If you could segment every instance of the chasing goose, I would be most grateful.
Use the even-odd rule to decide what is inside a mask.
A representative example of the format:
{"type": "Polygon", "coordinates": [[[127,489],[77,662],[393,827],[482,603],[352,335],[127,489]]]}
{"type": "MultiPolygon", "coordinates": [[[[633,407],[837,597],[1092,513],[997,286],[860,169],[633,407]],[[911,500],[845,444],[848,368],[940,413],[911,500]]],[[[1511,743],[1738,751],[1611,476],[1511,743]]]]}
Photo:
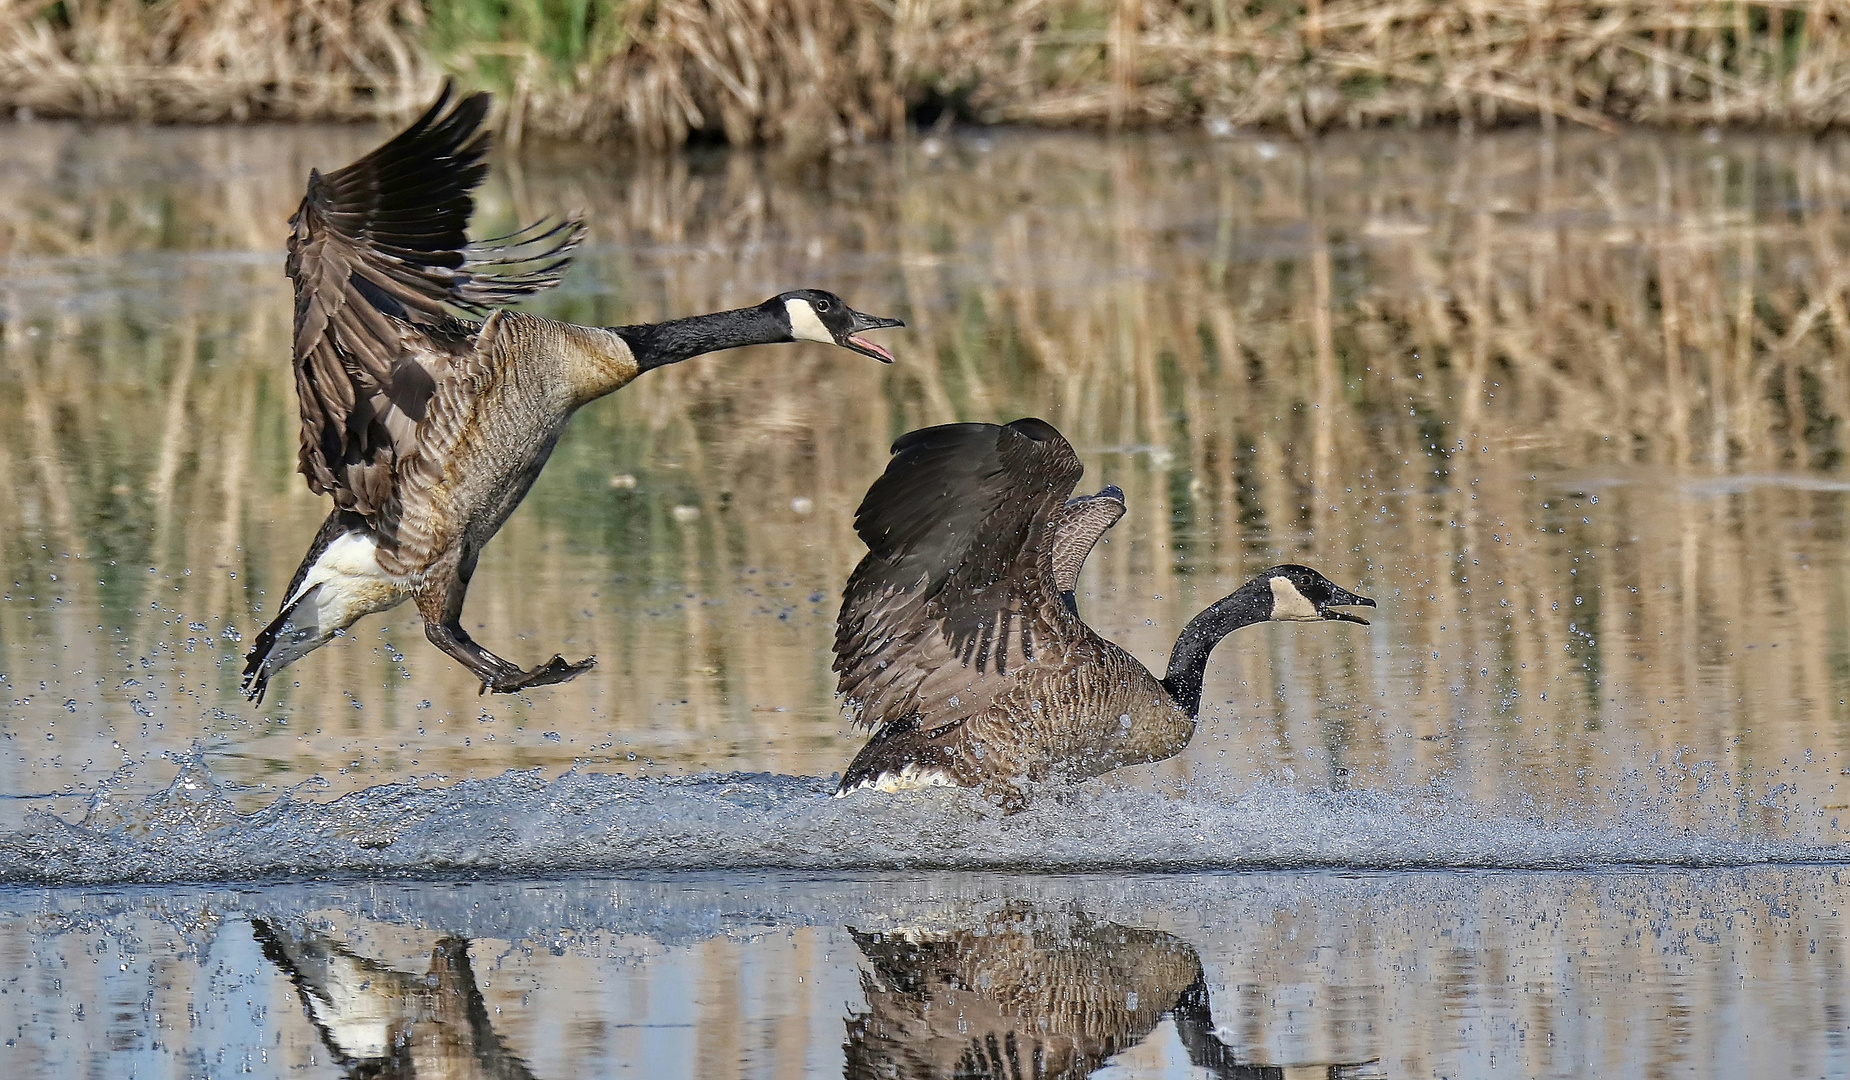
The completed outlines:
{"type": "Polygon", "coordinates": [[[258,702],[274,674],[364,616],[413,599],[430,641],[480,677],[484,691],[508,692],[569,680],[595,663],[554,658],[527,671],[472,641],[459,618],[480,551],[524,498],[573,412],[651,370],[703,354],[751,344],[810,341],[832,344],[890,363],[890,352],[860,335],[902,322],[855,312],[831,292],[789,291],[755,306],[654,324],[599,328],[556,322],[499,307],[557,283],[584,231],[576,218],[472,244],[464,236],[490,140],[481,128],[490,96],[476,93],[454,101],[448,84],[433,106],[404,132],[345,169],[325,175],[311,171],[305,197],[291,221],[286,271],[295,284],[294,363],[301,411],[300,468],[313,492],[332,496],[335,504],[297,571],[277,615],[249,650],[241,688],[258,702]],[[477,323],[449,314],[452,308],[484,318],[477,323]]]}
{"type": "Polygon", "coordinates": [[[1335,608],[1375,602],[1343,590],[1312,569],[1294,565],[1274,566],[1196,616],[1180,634],[1162,679],[1080,620],[1070,596],[1080,563],[1122,508],[1122,493],[1110,488],[1088,499],[1065,501],[1084,469],[1072,448],[1054,427],[1036,418],[1000,426],[970,422],[923,429],[899,438],[885,473],[872,485],[856,514],[855,529],[869,549],[846,584],[834,648],[838,688],[874,735],[845,771],[838,795],[866,786],[885,790],[942,785],[974,787],[1012,811],[1026,805],[1026,784],[1049,779],[1080,781],[1122,766],[1162,760],[1182,751],[1195,731],[1206,664],[1211,650],[1233,630],[1261,621],[1367,621],[1335,608]]]}

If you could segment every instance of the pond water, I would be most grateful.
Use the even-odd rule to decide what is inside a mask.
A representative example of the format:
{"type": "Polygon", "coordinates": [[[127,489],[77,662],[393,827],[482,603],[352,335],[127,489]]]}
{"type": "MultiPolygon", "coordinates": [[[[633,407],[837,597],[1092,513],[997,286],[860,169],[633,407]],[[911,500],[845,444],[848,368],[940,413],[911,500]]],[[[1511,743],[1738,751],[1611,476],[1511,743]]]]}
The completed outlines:
{"type": "Polygon", "coordinates": [[[1850,1068],[1845,1036],[1846,930],[1839,873],[1805,868],[1635,872],[1003,876],[973,873],[881,877],[742,873],[458,883],[373,882],[1,892],[0,1054],[14,1076],[206,1075],[572,1077],[1031,1076],[1360,1080],[1388,1076],[1834,1076],[1850,1068]]]}
{"type": "Polygon", "coordinates": [[[194,1073],[346,1066],[278,955],[342,949],[521,1015],[498,1027],[440,1067],[564,1075],[672,1060],[711,1076],[850,1072],[903,1044],[851,1019],[931,998],[935,983],[881,967],[982,968],[966,941],[1027,940],[996,963],[1045,983],[1136,979],[1135,963],[1089,959],[1120,928],[1151,953],[1155,984],[1069,1066],[1167,1075],[1300,1066],[1338,1076],[1704,1070],[1773,1053],[1798,1073],[1843,1072],[1838,874],[1850,818],[1850,481],[1847,477],[1850,141],[1686,134],[1367,134],[1321,142],[967,132],[859,151],[815,172],[740,153],[643,160],[612,150],[535,150],[496,159],[477,232],[582,211],[591,236],[569,278],[530,310],[606,326],[731,307],[808,285],[904,320],[893,367],[813,345],[745,349],[656,372],[578,415],[530,498],[485,552],[464,617],[476,638],[520,663],[595,653],[600,665],[572,684],[495,698],[427,642],[409,607],[372,620],[286,671],[260,708],[235,693],[247,648],[327,509],[300,482],[281,237],[308,169],[345,163],[378,139],[363,128],[97,129],[27,123],[0,136],[0,788],[0,947],[17,972],[0,999],[5,1049],[37,1070],[138,1073],[169,1053],[194,1073]],[[1086,489],[1118,483],[1131,510],[1086,567],[1079,602],[1090,623],[1156,667],[1186,619],[1268,564],[1298,560],[1381,602],[1369,626],[1254,626],[1222,645],[1209,669],[1201,730],[1184,756],[1057,792],[1007,818],[961,792],[826,800],[860,741],[833,698],[828,652],[839,588],[861,553],[850,518],[895,436],[922,424],[1029,416],[1058,425],[1087,463],[1086,489]],[[325,874],[414,876],[422,884],[275,884],[325,874]],[[442,883],[460,875],[517,875],[536,884],[442,883]]]}

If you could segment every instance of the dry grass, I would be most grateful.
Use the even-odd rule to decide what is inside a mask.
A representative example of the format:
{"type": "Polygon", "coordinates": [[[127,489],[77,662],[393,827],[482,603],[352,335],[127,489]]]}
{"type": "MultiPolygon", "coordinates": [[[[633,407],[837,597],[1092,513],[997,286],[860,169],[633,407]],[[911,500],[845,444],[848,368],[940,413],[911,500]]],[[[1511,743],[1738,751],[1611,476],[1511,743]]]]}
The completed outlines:
{"type": "Polygon", "coordinates": [[[925,71],[938,64],[937,85],[970,87],[970,106],[984,119],[1034,122],[1185,123],[1204,119],[1215,126],[1278,125],[1302,132],[1336,126],[1455,119],[1468,124],[1555,117],[1604,128],[1615,121],[1680,124],[1743,123],[1823,127],[1849,117],[1850,25],[1836,2],[1747,4],[1678,0],[1638,2],[1381,0],[1316,4],[1194,4],[1140,0],[1113,3],[988,5],[968,0],[969,16],[895,31],[896,40],[914,40],[925,71]],[[966,35],[958,50],[933,52],[929,45],[983,20],[986,33],[966,35]]]}
{"type": "Polygon", "coordinates": [[[402,117],[428,96],[445,69],[504,92],[503,124],[510,133],[671,146],[701,135],[739,144],[781,143],[804,157],[900,130],[908,117],[951,112],[988,124],[1281,126],[1297,132],[1381,123],[1567,121],[1607,128],[1618,122],[1685,125],[1742,124],[1824,128],[1850,120],[1850,16],[1839,0],[1743,4],[1677,0],[1588,3],[1571,0],[1362,0],[1308,5],[1192,0],[465,0],[426,7],[412,0],[106,0],[45,6],[40,0],[0,0],[0,107],[47,115],[182,121],[402,117]]]}
{"type": "Polygon", "coordinates": [[[189,122],[270,119],[357,119],[406,113],[428,96],[440,76],[418,42],[423,13],[413,0],[99,0],[46,5],[40,0],[0,0],[0,105],[47,116],[189,122]]]}

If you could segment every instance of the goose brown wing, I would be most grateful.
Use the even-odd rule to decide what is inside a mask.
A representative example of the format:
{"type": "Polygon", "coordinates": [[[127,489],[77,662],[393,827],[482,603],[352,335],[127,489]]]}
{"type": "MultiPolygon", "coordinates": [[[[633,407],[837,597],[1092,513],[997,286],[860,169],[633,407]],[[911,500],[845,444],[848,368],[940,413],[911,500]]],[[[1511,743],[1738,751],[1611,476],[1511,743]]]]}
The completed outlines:
{"type": "Polygon", "coordinates": [[[858,707],[858,721],[872,729],[916,713],[927,732],[967,717],[1008,686],[1017,672],[1076,632],[1079,624],[1061,605],[1052,569],[1052,521],[1084,470],[1066,439],[1044,421],[1024,418],[1006,426],[960,423],[915,431],[896,441],[888,468],[870,489],[856,515],[856,530],[869,549],[847,583],[834,646],[839,690],[858,707]]]}
{"type": "Polygon", "coordinates": [[[481,127],[490,100],[485,93],[454,99],[448,83],[435,104],[406,130],[355,163],[326,175],[312,171],[304,199],[291,221],[286,271],[295,284],[294,359],[302,418],[300,470],[316,493],[331,493],[341,508],[360,512],[388,533],[395,463],[406,453],[438,384],[446,380],[452,359],[471,352],[474,327],[449,315],[451,307],[478,314],[558,282],[582,233],[579,221],[537,225],[500,238],[470,244],[465,232],[491,140],[481,127]]]}
{"type": "Polygon", "coordinates": [[[1096,494],[1069,499],[1053,520],[1052,564],[1057,589],[1062,593],[1073,591],[1086,560],[1104,534],[1113,527],[1127,510],[1122,491],[1115,486],[1109,486],[1096,494]]]}

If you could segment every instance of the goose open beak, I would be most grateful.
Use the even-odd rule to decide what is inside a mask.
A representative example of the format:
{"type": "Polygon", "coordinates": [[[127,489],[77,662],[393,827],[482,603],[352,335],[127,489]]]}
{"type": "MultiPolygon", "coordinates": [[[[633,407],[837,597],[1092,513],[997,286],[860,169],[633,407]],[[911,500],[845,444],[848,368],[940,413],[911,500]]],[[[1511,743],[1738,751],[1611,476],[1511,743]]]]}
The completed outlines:
{"type": "Polygon", "coordinates": [[[858,311],[850,310],[850,323],[847,334],[837,340],[839,345],[888,364],[895,362],[895,356],[887,349],[861,336],[864,332],[877,329],[905,326],[904,321],[868,315],[858,311]]]}
{"type": "Polygon", "coordinates": [[[1346,621],[1369,626],[1368,619],[1346,612],[1334,610],[1332,605],[1377,607],[1376,602],[1372,599],[1336,588],[1330,598],[1324,602],[1321,608],[1322,617],[1326,620],[1335,621],[1346,621]]]}

